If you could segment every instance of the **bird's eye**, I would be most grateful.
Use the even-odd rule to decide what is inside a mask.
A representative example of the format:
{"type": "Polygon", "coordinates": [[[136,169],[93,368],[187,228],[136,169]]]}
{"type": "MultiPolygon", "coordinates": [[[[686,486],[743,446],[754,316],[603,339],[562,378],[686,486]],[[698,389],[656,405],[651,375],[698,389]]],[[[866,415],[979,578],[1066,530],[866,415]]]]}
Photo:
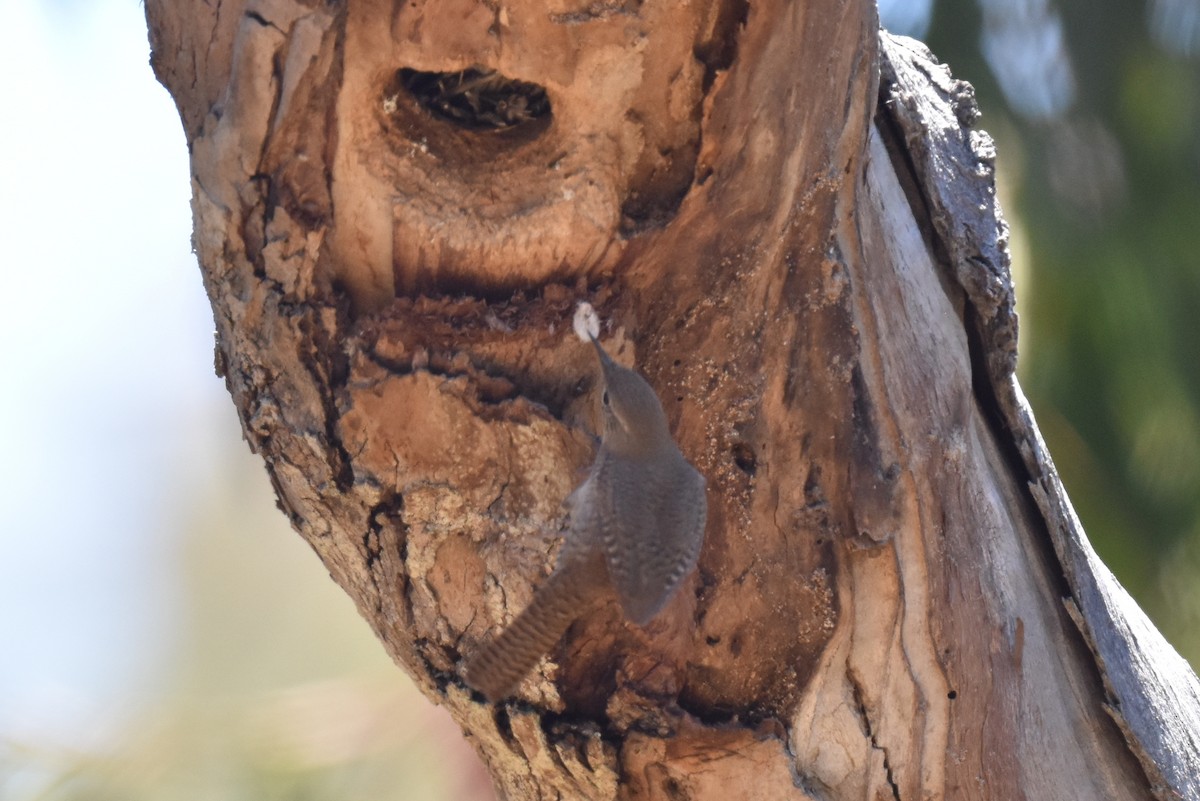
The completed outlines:
{"type": "Polygon", "coordinates": [[[602,395],[602,402],[605,406],[609,406],[609,395],[606,389],[602,395]]]}

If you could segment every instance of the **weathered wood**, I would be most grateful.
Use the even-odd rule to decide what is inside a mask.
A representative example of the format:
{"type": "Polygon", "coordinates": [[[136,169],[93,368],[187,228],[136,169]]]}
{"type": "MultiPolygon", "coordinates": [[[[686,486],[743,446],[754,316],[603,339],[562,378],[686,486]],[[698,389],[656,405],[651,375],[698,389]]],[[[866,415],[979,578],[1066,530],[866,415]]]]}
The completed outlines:
{"type": "Polygon", "coordinates": [[[1014,374],[1016,354],[1016,317],[1008,277],[1007,231],[1001,222],[992,182],[993,145],[984,133],[967,130],[978,116],[970,85],[953,79],[921,43],[899,37],[884,36],[884,102],[889,118],[903,137],[921,199],[950,268],[967,295],[975,313],[970,321],[987,379],[979,400],[993,409],[1001,436],[1020,458],[1008,467],[1026,483],[1055,556],[1054,570],[1062,575],[1070,592],[1061,599],[1087,641],[1103,679],[1103,708],[1115,719],[1160,797],[1200,798],[1200,682],[1186,661],[1171,647],[1097,557],[1079,523],[1014,374]]]}
{"type": "Polygon", "coordinates": [[[883,88],[877,22],[872,3],[585,4],[264,0],[147,2],[156,71],[178,103],[192,155],[196,247],[218,327],[218,359],[252,447],[263,456],[283,507],[398,663],[464,727],[508,798],[1109,798],[1188,797],[1197,724],[1171,734],[1166,693],[1195,704],[1195,677],[1163,655],[1147,624],[1093,560],[1016,388],[1012,291],[985,135],[967,130],[975,107],[917,46],[884,38],[883,88]],[[679,445],[709,480],[709,526],[698,572],[646,631],[626,624],[613,603],[584,614],[508,705],[493,709],[461,681],[461,660],[522,608],[553,562],[565,499],[591,457],[592,359],[568,331],[573,302],[586,298],[601,310],[609,350],[658,388],[679,445]],[[544,88],[550,115],[489,131],[438,116],[409,91],[401,68],[431,74],[428,85],[495,75],[544,88]]]}

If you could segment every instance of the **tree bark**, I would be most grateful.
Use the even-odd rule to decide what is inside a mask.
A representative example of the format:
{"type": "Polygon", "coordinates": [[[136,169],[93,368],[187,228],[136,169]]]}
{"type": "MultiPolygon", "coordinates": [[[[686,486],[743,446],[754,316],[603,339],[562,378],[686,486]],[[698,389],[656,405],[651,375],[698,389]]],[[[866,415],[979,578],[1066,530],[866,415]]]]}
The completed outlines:
{"type": "Polygon", "coordinates": [[[217,321],[217,358],[252,448],[263,457],[283,508],[399,664],[465,728],[506,798],[1005,799],[1200,798],[1200,684],[1090,551],[1015,381],[1016,327],[1004,225],[994,198],[991,140],[976,129],[974,97],[918,44],[879,33],[873,3],[608,3],[349,0],[146,0],[155,71],[177,102],[192,156],[196,250],[217,321]],[[527,604],[554,560],[567,497],[593,453],[595,362],[568,330],[577,300],[599,308],[607,349],[658,389],[681,449],[708,479],[708,526],[699,568],[664,612],[643,631],[608,604],[584,614],[508,703],[489,705],[462,682],[462,662],[527,604]]]}

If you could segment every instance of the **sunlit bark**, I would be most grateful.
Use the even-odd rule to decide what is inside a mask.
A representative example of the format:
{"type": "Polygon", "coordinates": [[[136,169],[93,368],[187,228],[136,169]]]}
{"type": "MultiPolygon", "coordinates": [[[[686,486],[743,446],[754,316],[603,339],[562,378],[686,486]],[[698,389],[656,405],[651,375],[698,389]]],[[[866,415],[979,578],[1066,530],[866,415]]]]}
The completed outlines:
{"type": "Polygon", "coordinates": [[[192,156],[196,249],[217,320],[219,362],[252,448],[264,458],[283,508],[404,669],[461,723],[508,798],[1197,798],[1200,702],[1195,676],[1150,626],[1088,548],[1015,384],[1016,325],[1003,224],[994,201],[990,139],[974,130],[974,99],[916,44],[881,36],[871,2],[613,4],[253,0],[147,2],[155,69],[177,102],[192,156]],[[507,705],[490,706],[462,682],[462,661],[525,605],[553,562],[565,499],[592,455],[594,360],[569,331],[576,300],[599,308],[608,350],[656,386],[681,449],[708,479],[708,529],[699,568],[669,607],[644,630],[626,623],[614,603],[586,613],[507,705]]]}

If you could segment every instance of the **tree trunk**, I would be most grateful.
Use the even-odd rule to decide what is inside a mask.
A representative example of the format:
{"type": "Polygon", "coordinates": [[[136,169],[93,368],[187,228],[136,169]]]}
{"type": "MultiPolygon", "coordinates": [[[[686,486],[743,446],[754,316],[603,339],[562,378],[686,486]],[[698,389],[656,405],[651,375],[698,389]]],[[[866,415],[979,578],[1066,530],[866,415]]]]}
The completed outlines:
{"type": "Polygon", "coordinates": [[[177,101],[192,157],[196,248],[217,323],[217,358],[253,449],[264,457],[282,507],[403,668],[465,728],[507,798],[1001,799],[1200,798],[1200,684],[1090,551],[1013,376],[1017,335],[1004,226],[994,199],[991,140],[974,129],[974,97],[917,43],[880,34],[873,3],[704,3],[382,2],[378,0],[146,0],[155,71],[177,101]],[[625,622],[615,603],[584,613],[509,702],[491,706],[462,681],[462,663],[526,605],[554,561],[568,496],[593,454],[595,359],[568,331],[577,300],[599,308],[607,349],[657,388],[680,448],[707,478],[708,529],[699,567],[666,610],[644,630],[625,622]]]}

